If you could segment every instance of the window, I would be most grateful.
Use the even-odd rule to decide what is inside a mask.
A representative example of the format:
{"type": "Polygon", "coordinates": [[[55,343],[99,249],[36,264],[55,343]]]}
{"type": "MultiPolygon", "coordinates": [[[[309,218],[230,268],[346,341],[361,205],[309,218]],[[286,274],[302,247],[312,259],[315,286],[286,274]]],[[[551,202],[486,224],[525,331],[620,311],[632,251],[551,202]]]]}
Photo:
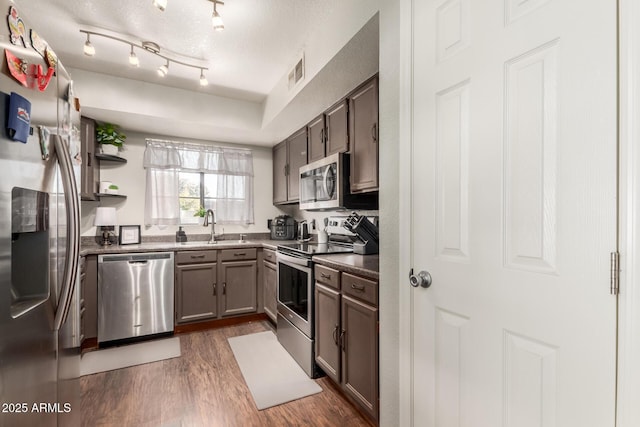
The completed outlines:
{"type": "MultiPolygon", "coordinates": [[[[206,210],[213,209],[218,219],[222,213],[220,207],[225,204],[228,210],[235,212],[240,212],[247,198],[246,189],[248,176],[225,176],[216,174],[183,172],[179,172],[179,190],[180,224],[198,224],[198,217],[194,216],[201,206],[206,210]]],[[[224,222],[217,219],[216,222],[224,222]]]]}
{"type": "Polygon", "coordinates": [[[194,216],[201,206],[215,211],[217,224],[250,224],[254,223],[253,208],[253,169],[252,154],[250,150],[222,148],[201,144],[190,144],[167,141],[147,140],[144,165],[147,171],[147,189],[145,211],[145,225],[198,224],[198,217],[194,216]]]}

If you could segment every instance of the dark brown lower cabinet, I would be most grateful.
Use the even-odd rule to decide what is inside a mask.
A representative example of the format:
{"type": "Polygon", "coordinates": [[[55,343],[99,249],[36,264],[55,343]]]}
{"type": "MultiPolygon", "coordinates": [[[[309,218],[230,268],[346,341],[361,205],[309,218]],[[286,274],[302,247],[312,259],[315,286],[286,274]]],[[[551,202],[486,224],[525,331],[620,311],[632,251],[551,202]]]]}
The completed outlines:
{"type": "Polygon", "coordinates": [[[377,308],[342,295],[341,311],[342,329],[340,334],[342,347],[342,382],[344,391],[365,408],[367,412],[377,420],[378,412],[378,333],[377,329],[378,315],[377,308]]]}
{"type": "Polygon", "coordinates": [[[217,317],[217,268],[215,263],[202,263],[204,264],[180,265],[176,265],[176,297],[175,301],[176,307],[176,323],[185,323],[209,319],[217,317]]]}
{"type": "Polygon", "coordinates": [[[221,282],[222,286],[221,303],[221,316],[227,316],[257,312],[257,260],[246,260],[248,261],[225,262],[221,263],[221,282]]]}
{"type": "Polygon", "coordinates": [[[240,249],[209,250],[197,251],[181,251],[176,253],[176,275],[175,288],[176,322],[181,324],[257,312],[257,257],[255,248],[240,249]]]}
{"type": "Polygon", "coordinates": [[[98,311],[97,295],[98,291],[97,279],[98,275],[97,255],[89,255],[85,257],[84,265],[81,272],[81,330],[82,340],[91,339],[97,339],[98,311]]]}
{"type": "Polygon", "coordinates": [[[277,275],[276,264],[263,260],[263,295],[264,311],[274,323],[277,322],[277,275]]]}
{"type": "MultiPolygon", "coordinates": [[[[378,421],[378,407],[379,385],[377,287],[374,292],[372,301],[367,287],[360,296],[360,283],[378,284],[367,279],[363,279],[342,272],[342,292],[339,280],[336,289],[334,283],[317,281],[315,288],[315,344],[316,362],[331,379],[341,386],[344,392],[374,421],[378,421]]],[[[322,277],[316,269],[316,278],[322,277]]]]}
{"type": "Polygon", "coordinates": [[[341,354],[339,343],[340,325],[340,302],[341,296],[339,292],[316,283],[315,298],[315,316],[316,320],[315,351],[316,362],[331,379],[340,384],[341,380],[340,376],[341,354]]]}

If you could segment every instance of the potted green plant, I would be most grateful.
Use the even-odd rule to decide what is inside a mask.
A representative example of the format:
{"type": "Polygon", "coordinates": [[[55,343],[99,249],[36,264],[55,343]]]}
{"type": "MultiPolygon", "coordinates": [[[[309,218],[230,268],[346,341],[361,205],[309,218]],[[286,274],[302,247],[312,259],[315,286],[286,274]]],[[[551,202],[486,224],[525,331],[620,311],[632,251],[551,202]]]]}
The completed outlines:
{"type": "Polygon", "coordinates": [[[118,125],[110,123],[104,123],[96,126],[96,134],[97,142],[101,145],[101,149],[104,154],[117,155],[119,150],[123,145],[126,139],[126,135],[121,131],[119,129],[118,125]]]}
{"type": "Polygon", "coordinates": [[[204,223],[204,218],[206,215],[206,210],[203,206],[199,206],[201,207],[195,212],[194,216],[197,217],[198,217],[198,221],[199,225],[203,225],[204,223]]]}

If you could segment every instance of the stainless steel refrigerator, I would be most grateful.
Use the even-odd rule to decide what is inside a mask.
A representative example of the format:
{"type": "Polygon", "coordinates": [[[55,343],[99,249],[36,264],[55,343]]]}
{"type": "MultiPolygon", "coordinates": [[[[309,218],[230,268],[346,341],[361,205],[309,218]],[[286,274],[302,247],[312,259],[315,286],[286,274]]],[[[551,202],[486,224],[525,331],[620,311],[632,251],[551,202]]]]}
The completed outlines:
{"type": "MultiPolygon", "coordinates": [[[[45,92],[25,87],[11,76],[5,50],[28,63],[28,72],[38,65],[47,70],[45,59],[32,47],[29,39],[31,28],[27,17],[21,16],[26,47],[10,43],[8,25],[0,25],[0,45],[2,49],[2,67],[0,74],[0,216],[0,426],[71,426],[80,424],[79,364],[80,360],[80,315],[78,282],[77,277],[80,233],[79,200],[77,188],[79,169],[78,163],[80,114],[74,101],[71,78],[60,63],[45,92]],[[33,132],[24,143],[13,140],[7,128],[9,112],[9,97],[13,91],[31,102],[30,123],[33,132]]],[[[0,0],[0,10],[9,11],[13,3],[7,0],[0,0]]]]}

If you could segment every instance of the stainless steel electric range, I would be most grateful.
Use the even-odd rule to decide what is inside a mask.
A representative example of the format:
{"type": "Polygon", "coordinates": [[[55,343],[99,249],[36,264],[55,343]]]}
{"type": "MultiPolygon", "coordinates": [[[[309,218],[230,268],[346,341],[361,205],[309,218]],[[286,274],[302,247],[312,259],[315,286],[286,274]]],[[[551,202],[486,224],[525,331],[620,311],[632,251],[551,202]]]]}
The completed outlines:
{"type": "Polygon", "coordinates": [[[278,340],[310,377],[315,378],[321,373],[315,363],[314,344],[314,297],[315,285],[313,256],[323,254],[352,253],[353,249],[354,234],[342,227],[343,222],[348,217],[329,217],[328,225],[329,242],[325,244],[320,244],[313,242],[304,242],[279,245],[277,249],[277,273],[278,279],[277,297],[278,301],[277,332],[278,340]]]}

